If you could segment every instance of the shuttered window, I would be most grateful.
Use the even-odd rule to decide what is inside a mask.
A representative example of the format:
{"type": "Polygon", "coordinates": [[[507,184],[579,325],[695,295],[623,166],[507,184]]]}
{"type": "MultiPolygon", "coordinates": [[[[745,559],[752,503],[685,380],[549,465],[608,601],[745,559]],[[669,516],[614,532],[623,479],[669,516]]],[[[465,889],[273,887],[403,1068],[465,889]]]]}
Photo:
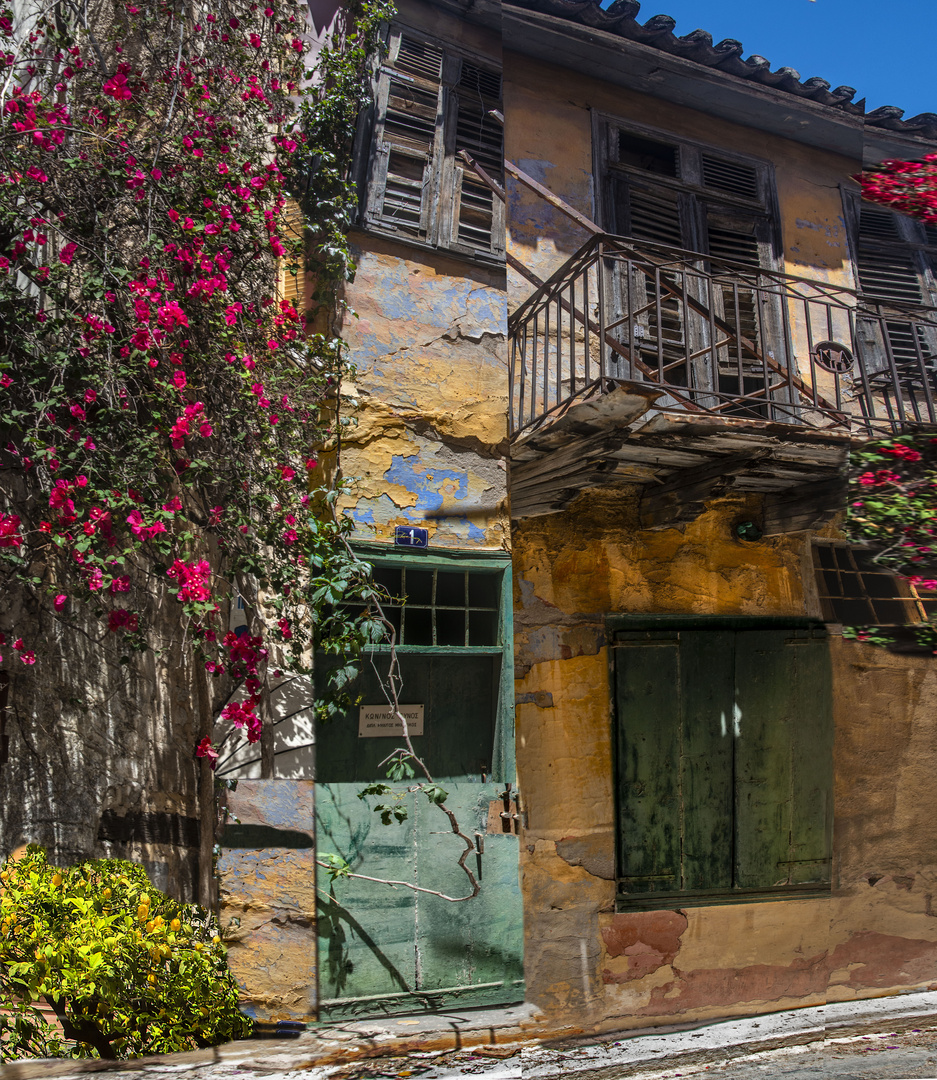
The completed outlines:
{"type": "Polygon", "coordinates": [[[614,693],[616,710],[619,906],[654,908],[797,896],[829,890],[832,810],[832,720],[829,652],[824,627],[804,621],[784,625],[780,620],[699,620],[695,626],[661,618],[612,633],[614,693]]]}
{"type": "Polygon", "coordinates": [[[456,155],[465,150],[497,182],[503,185],[503,131],[494,114],[501,109],[501,71],[457,54],[406,30],[392,30],[388,58],[379,76],[365,215],[367,227],[402,238],[471,255],[502,257],[504,249],[504,204],[456,155]]]}
{"type": "MultiPolygon", "coordinates": [[[[934,282],[937,265],[937,230],[882,207],[855,200],[852,205],[856,275],[858,290],[869,304],[935,306],[934,282]]],[[[903,394],[924,394],[923,380],[926,371],[932,371],[937,349],[937,334],[924,325],[888,316],[881,324],[866,328],[872,347],[865,359],[874,388],[887,393],[887,385],[891,380],[888,353],[894,360],[903,394]]],[[[860,320],[860,342],[863,338],[864,323],[860,320]]]]}
{"type": "MultiPolygon", "coordinates": [[[[301,248],[280,260],[278,278],[280,298],[291,302],[300,316],[304,316],[307,303],[305,253],[305,249],[301,248]]],[[[292,199],[287,199],[284,217],[284,238],[288,241],[296,242],[302,240],[304,230],[302,212],[299,205],[292,199]]]]}
{"type": "Polygon", "coordinates": [[[755,266],[772,266],[772,244],[775,228],[772,180],[768,164],[718,153],[692,144],[632,131],[609,119],[602,122],[598,168],[605,178],[603,220],[609,231],[639,240],[712,255],[715,259],[755,266]]]}

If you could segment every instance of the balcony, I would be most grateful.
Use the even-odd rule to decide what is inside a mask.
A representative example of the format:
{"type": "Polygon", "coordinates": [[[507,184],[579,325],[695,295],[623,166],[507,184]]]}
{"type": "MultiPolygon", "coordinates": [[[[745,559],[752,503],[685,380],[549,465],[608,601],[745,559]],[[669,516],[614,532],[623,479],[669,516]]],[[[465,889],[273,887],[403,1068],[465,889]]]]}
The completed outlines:
{"type": "Polygon", "coordinates": [[[843,287],[607,235],[596,235],[530,297],[509,319],[512,483],[512,512],[516,518],[555,512],[589,487],[643,484],[642,519],[649,528],[692,519],[707,499],[729,491],[765,494],[764,531],[770,533],[813,527],[841,507],[848,454],[852,441],[937,424],[937,310],[873,301],[843,287]]]}

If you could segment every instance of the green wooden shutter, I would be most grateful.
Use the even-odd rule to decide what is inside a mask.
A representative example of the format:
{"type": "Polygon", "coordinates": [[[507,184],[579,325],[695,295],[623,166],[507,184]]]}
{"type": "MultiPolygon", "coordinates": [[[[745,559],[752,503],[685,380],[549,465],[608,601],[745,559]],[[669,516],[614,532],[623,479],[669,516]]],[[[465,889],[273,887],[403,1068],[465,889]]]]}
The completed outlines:
{"type": "Polygon", "coordinates": [[[625,635],[614,651],[618,712],[617,722],[618,790],[620,816],[619,857],[621,884],[628,893],[671,892],[681,889],[681,831],[678,764],[680,753],[680,691],[679,634],[659,635],[652,633],[625,635]]]}
{"type": "Polygon", "coordinates": [[[701,629],[698,625],[685,629],[618,632],[614,647],[619,828],[620,900],[652,898],[717,902],[761,893],[787,895],[795,888],[829,883],[832,818],[832,709],[830,663],[825,631],[805,625],[742,629],[727,624],[701,629]]]}
{"type": "Polygon", "coordinates": [[[736,704],[739,732],[736,744],[736,888],[757,889],[829,881],[829,842],[831,827],[832,747],[831,692],[828,647],[825,638],[809,636],[811,632],[781,629],[743,632],[736,634],[736,704]]]}
{"type": "Polygon", "coordinates": [[[733,882],[733,704],[734,694],[733,633],[727,630],[681,632],[680,670],[680,696],[682,704],[682,743],[679,764],[684,814],[683,835],[683,889],[690,891],[732,888],[733,882]]]}

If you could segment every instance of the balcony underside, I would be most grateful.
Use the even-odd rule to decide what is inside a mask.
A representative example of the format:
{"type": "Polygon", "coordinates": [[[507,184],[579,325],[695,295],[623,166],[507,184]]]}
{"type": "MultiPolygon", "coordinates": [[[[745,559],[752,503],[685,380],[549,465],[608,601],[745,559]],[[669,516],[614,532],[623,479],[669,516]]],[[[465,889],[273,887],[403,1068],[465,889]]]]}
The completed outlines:
{"type": "Polygon", "coordinates": [[[610,379],[587,399],[573,400],[535,427],[519,433],[511,445],[511,510],[514,520],[560,512],[582,493],[592,489],[639,485],[643,488],[640,508],[642,524],[647,528],[666,527],[694,520],[708,500],[731,493],[760,493],[764,495],[763,533],[772,535],[817,527],[845,506],[845,479],[851,440],[849,432],[731,416],[656,411],[653,404],[663,393],[645,383],[610,379]]]}

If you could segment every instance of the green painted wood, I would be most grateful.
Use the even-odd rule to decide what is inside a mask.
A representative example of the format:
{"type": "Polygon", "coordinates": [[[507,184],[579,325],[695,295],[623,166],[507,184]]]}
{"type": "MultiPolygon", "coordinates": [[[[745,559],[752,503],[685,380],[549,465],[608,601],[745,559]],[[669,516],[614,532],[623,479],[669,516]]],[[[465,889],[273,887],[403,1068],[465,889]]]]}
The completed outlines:
{"type": "MultiPolygon", "coordinates": [[[[409,890],[380,887],[353,879],[338,880],[329,885],[327,873],[320,870],[317,876],[317,926],[319,961],[319,1000],[407,992],[414,986],[417,972],[412,935],[416,919],[415,895],[409,890]]],[[[356,798],[357,785],[316,784],[316,827],[317,855],[333,852],[346,859],[353,871],[377,877],[411,880],[416,876],[416,842],[413,820],[384,827],[366,804],[356,798]]]]}
{"type": "Polygon", "coordinates": [[[683,741],[680,764],[683,809],[683,865],[682,886],[684,890],[725,889],[733,886],[734,836],[733,751],[734,737],[733,714],[735,678],[733,659],[734,634],[727,630],[681,632],[680,666],[683,719],[683,741]]]}
{"type": "Polygon", "coordinates": [[[792,884],[827,883],[831,882],[831,865],[833,814],[833,740],[832,673],[828,642],[825,635],[814,634],[804,637],[798,645],[790,646],[795,674],[792,691],[794,715],[810,718],[810,722],[795,724],[793,730],[793,759],[797,764],[793,779],[792,836],[792,858],[790,878],[792,884]]]}
{"type": "MultiPolygon", "coordinates": [[[[504,561],[439,554],[399,556],[380,549],[382,563],[405,560],[407,567],[497,569],[501,578],[500,648],[406,648],[398,653],[403,683],[400,704],[424,704],[424,736],[413,737],[414,748],[449,794],[448,801],[465,833],[483,836],[480,896],[454,904],[436,896],[350,879],[336,881],[321,898],[318,921],[320,960],[320,1016],[334,1018],[513,1003],[523,999],[523,930],[516,835],[486,835],[489,804],[514,776],[513,646],[510,617],[511,590],[508,565],[504,561]]],[[[446,816],[422,795],[408,796],[409,819],[402,825],[383,826],[369,807],[379,799],[359,800],[362,785],[385,778],[380,762],[400,744],[399,738],[358,738],[358,708],[343,719],[319,728],[317,747],[317,850],[354,853],[354,868],[370,876],[403,880],[460,898],[471,886],[457,864],[463,843],[452,834],[446,816]]],[[[366,662],[354,690],[364,704],[386,704],[380,681],[386,671],[386,652],[378,649],[372,654],[378,673],[366,662]]],[[[468,865],[477,872],[479,861],[473,852],[468,865]]]]}
{"type": "MultiPolygon", "coordinates": [[[[476,830],[484,836],[484,853],[479,860],[470,854],[469,865],[475,871],[480,861],[482,874],[480,895],[457,905],[424,893],[415,898],[419,931],[417,943],[418,986],[421,992],[437,991],[447,987],[482,985],[490,991],[501,986],[501,1001],[517,1000],[517,985],[523,981],[522,910],[516,901],[518,874],[518,843],[515,834],[485,834],[489,803],[496,789],[465,782],[450,785],[448,804],[470,836],[476,830]]],[[[424,798],[417,806],[418,830],[421,837],[417,866],[420,884],[456,897],[466,896],[470,882],[454,862],[461,852],[461,842],[448,831],[446,818],[424,798]]]]}
{"type": "Polygon", "coordinates": [[[615,619],[613,657],[617,718],[620,903],[679,905],[680,901],[714,903],[797,895],[829,885],[832,825],[832,702],[830,662],[825,628],[809,620],[695,619],[682,629],[673,617],[626,619],[615,619]]]}
{"type": "Polygon", "coordinates": [[[764,888],[787,883],[791,855],[792,833],[793,752],[792,725],[797,722],[792,709],[791,687],[795,674],[786,644],[790,632],[783,630],[766,630],[738,634],[736,640],[736,714],[739,733],[736,740],[736,815],[737,819],[736,888],[764,888]]]}
{"type": "Polygon", "coordinates": [[[636,892],[671,891],[682,886],[681,872],[680,751],[681,693],[679,635],[628,634],[613,648],[617,706],[617,759],[619,816],[619,873],[626,889],[636,892]]]}

